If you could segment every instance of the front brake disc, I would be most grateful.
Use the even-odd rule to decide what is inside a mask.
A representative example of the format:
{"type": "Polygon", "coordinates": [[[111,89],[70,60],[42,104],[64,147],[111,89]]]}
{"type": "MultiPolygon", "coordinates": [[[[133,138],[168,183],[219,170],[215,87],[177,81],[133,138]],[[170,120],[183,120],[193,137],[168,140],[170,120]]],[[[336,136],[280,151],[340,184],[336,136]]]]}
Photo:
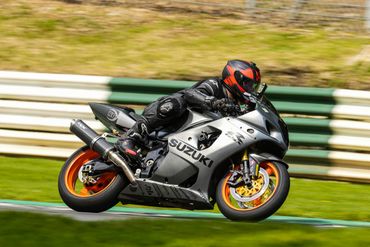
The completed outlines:
{"type": "MultiPolygon", "coordinates": [[[[239,202],[249,202],[255,200],[261,196],[265,193],[269,185],[269,176],[267,172],[262,168],[261,167],[259,172],[263,177],[263,183],[261,189],[256,193],[250,196],[248,194],[247,196],[241,195],[235,190],[239,189],[237,188],[230,187],[230,192],[233,198],[239,202]]],[[[250,190],[247,188],[245,188],[245,191],[247,192],[250,190]]]]}

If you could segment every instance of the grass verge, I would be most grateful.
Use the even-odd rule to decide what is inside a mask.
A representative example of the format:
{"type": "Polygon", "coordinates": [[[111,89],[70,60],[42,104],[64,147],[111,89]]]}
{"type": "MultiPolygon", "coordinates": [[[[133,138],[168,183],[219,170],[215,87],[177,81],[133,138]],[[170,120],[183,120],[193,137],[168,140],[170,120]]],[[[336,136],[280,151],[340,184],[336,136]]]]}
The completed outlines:
{"type": "Polygon", "coordinates": [[[79,5],[49,0],[2,0],[0,4],[0,32],[2,36],[0,43],[0,69],[31,71],[105,75],[144,78],[179,79],[196,80],[211,76],[219,76],[226,60],[236,58],[254,60],[261,68],[265,79],[273,84],[340,87],[370,89],[370,64],[367,53],[370,40],[368,34],[353,34],[321,28],[303,29],[279,27],[271,25],[250,23],[242,18],[224,16],[219,18],[204,13],[167,11],[163,9],[151,8],[150,4],[137,7],[130,5],[107,6],[86,4],[79,5]]]}
{"type": "MultiPolygon", "coordinates": [[[[354,184],[343,182],[323,181],[291,178],[291,189],[287,201],[277,213],[279,215],[283,215],[351,220],[370,221],[370,199],[367,195],[370,188],[370,185],[364,184],[354,184]]],[[[58,174],[63,162],[61,161],[47,159],[29,158],[0,157],[0,189],[0,199],[6,199],[25,200],[55,202],[61,202],[57,188],[57,180],[58,174]]]]}
{"type": "Polygon", "coordinates": [[[27,213],[11,212],[0,212],[0,222],[8,222],[0,225],[0,246],[91,246],[169,246],[232,246],[251,243],[255,246],[363,246],[369,245],[368,229],[354,228],[319,229],[314,227],[289,224],[265,223],[254,224],[229,222],[213,220],[182,220],[160,219],[139,219],[110,222],[78,222],[66,218],[27,213]]]}

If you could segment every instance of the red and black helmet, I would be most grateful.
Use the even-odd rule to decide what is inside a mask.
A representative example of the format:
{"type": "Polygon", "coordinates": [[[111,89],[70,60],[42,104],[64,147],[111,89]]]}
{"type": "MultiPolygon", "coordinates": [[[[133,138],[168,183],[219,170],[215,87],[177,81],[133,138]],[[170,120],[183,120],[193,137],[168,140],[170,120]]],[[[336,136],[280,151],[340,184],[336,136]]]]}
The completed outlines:
{"type": "Polygon", "coordinates": [[[261,81],[261,75],[259,70],[255,63],[239,60],[229,60],[223,70],[222,75],[222,79],[226,85],[230,88],[235,97],[240,97],[244,92],[251,93],[255,93],[261,81]]]}

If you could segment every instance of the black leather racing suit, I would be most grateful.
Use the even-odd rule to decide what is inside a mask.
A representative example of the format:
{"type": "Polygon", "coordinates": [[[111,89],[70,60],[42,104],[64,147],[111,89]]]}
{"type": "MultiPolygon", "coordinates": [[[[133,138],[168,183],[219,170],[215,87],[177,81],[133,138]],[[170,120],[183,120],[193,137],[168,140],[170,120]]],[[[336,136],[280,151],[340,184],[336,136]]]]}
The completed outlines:
{"type": "Polygon", "coordinates": [[[169,124],[182,116],[186,110],[188,106],[192,108],[197,108],[200,110],[212,110],[212,103],[216,99],[228,98],[227,94],[227,90],[220,79],[216,78],[211,78],[197,83],[192,87],[158,99],[147,106],[144,110],[142,115],[142,119],[138,120],[134,126],[127,132],[127,136],[133,138],[137,141],[144,142],[147,136],[151,131],[160,126],[165,126],[169,124]]]}

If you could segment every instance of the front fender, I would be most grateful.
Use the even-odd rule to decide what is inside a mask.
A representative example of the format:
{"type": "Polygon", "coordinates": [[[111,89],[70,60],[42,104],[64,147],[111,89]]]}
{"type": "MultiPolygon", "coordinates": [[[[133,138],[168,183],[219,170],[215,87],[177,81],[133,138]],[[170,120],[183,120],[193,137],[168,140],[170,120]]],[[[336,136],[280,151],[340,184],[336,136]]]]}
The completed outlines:
{"type": "Polygon", "coordinates": [[[257,161],[257,164],[259,164],[266,161],[278,162],[286,166],[287,170],[289,167],[289,166],[286,162],[279,158],[271,154],[267,153],[259,153],[261,154],[250,153],[249,156],[256,161],[257,161]]]}

